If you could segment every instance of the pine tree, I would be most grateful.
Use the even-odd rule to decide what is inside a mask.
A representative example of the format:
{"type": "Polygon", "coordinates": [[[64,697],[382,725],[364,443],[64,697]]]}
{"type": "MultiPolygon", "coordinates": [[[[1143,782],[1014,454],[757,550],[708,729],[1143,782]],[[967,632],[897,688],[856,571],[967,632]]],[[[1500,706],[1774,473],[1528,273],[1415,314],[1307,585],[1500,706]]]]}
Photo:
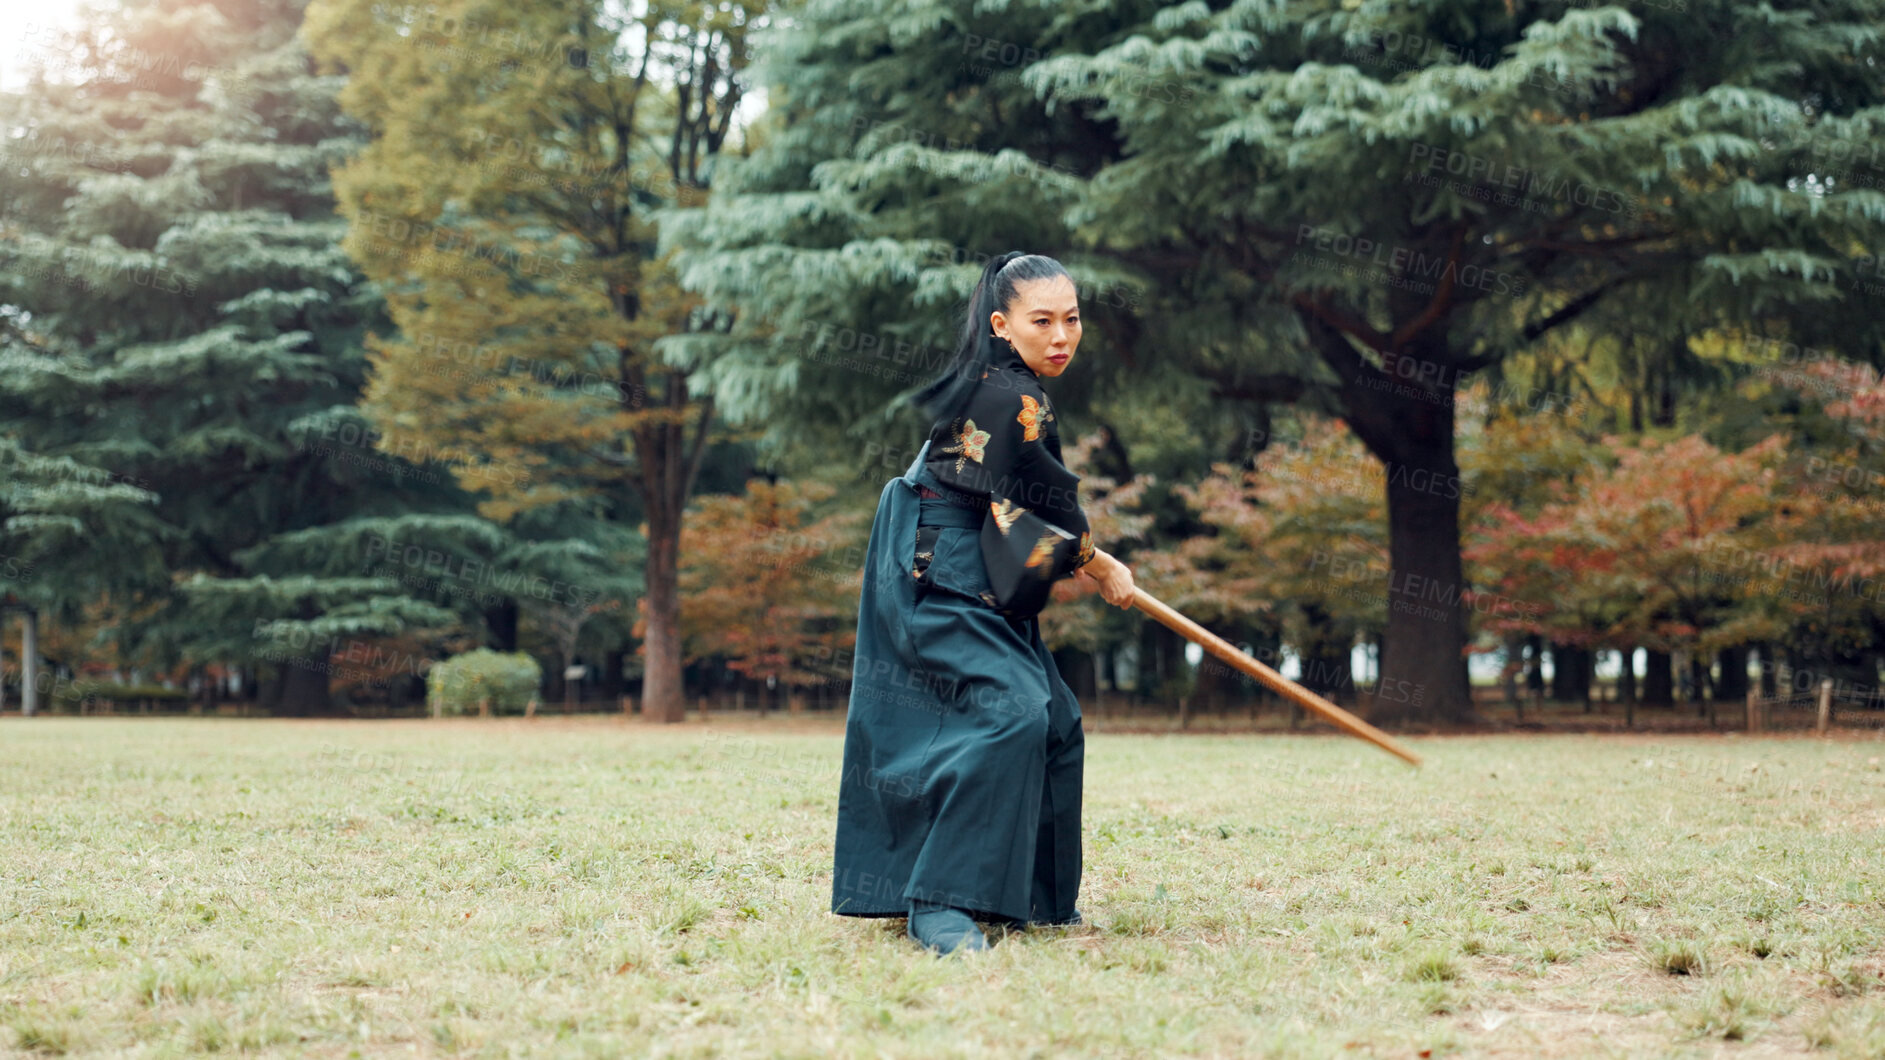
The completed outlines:
{"type": "Polygon", "coordinates": [[[63,467],[64,492],[97,503],[94,514],[74,518],[30,589],[71,620],[92,613],[122,662],[168,673],[223,662],[274,675],[267,698],[294,713],[328,707],[328,654],[353,640],[449,629],[479,613],[368,570],[375,542],[418,536],[431,548],[502,548],[501,537],[426,457],[379,459],[353,403],[366,381],[363,333],[380,317],[379,298],[342,253],[326,168],[358,147],[360,130],[339,113],[336,78],[321,77],[294,38],[301,7],[295,0],[210,0],[182,5],[138,1],[91,19],[47,53],[40,80],[3,102],[9,149],[0,187],[6,210],[0,248],[0,358],[0,424],[41,468],[63,467]],[[138,489],[155,495],[154,507],[129,504],[138,489]]]}

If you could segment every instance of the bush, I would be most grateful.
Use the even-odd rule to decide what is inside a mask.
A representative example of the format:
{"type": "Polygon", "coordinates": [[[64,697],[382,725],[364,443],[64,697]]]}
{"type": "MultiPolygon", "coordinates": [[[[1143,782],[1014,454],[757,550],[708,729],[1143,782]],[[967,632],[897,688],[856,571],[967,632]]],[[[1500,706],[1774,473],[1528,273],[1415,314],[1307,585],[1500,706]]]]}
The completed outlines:
{"type": "MultiPolygon", "coordinates": [[[[188,693],[185,689],[165,687],[153,684],[127,685],[91,678],[79,678],[65,681],[54,680],[51,688],[42,691],[39,704],[42,710],[77,713],[82,710],[99,709],[121,710],[128,706],[139,706],[143,709],[183,706],[187,703],[188,693]]],[[[6,689],[8,702],[19,703],[21,698],[21,687],[15,682],[6,689]]]]}
{"type": "Polygon", "coordinates": [[[428,705],[432,716],[474,714],[478,712],[480,700],[489,698],[492,713],[522,714],[529,701],[536,696],[542,672],[536,660],[526,653],[500,653],[481,648],[448,659],[432,667],[428,673],[428,705]]]}

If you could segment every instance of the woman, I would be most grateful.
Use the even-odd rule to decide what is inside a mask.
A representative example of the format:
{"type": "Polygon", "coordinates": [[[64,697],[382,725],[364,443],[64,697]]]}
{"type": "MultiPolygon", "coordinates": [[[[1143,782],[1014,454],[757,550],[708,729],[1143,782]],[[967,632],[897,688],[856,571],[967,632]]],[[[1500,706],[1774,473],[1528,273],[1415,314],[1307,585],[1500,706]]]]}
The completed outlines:
{"type": "Polygon", "coordinates": [[[1010,253],[991,259],[975,289],[951,368],[913,396],[934,421],[930,436],[905,474],[885,484],[867,548],[837,816],[832,912],[853,917],[908,916],[907,935],[939,953],[988,948],[977,917],[1020,929],[1030,922],[1081,923],[1075,903],[1081,870],[1080,811],[1084,744],[1079,706],[1040,637],[1037,617],[1010,619],[995,610],[978,538],[991,490],[1078,536],[1078,550],[1063,550],[1050,578],[1082,574],[1116,607],[1133,603],[1133,578],[1127,566],[1093,545],[1072,474],[1062,462],[1057,419],[1040,382],[1065,372],[1081,336],[1076,291],[1065,269],[1051,257],[1010,253]]]}

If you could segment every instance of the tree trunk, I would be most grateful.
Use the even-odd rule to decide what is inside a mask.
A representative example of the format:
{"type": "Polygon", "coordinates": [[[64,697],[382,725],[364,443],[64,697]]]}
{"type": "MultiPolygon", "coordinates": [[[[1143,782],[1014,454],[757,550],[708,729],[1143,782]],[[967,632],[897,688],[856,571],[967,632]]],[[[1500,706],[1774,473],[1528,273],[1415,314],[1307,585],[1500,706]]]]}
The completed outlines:
{"type": "Polygon", "coordinates": [[[1553,673],[1550,683],[1550,699],[1565,703],[1582,703],[1587,713],[1589,709],[1590,675],[1593,653],[1577,646],[1551,642],[1550,652],[1553,663],[1553,673]]]}
{"type": "Polygon", "coordinates": [[[678,588],[679,521],[660,509],[666,506],[651,506],[647,526],[646,590],[642,602],[645,611],[643,716],[646,720],[664,723],[684,722],[685,708],[678,588]]]}
{"type": "Polygon", "coordinates": [[[1524,688],[1527,693],[1534,693],[1541,697],[1544,693],[1545,683],[1542,671],[1542,659],[1544,648],[1543,638],[1536,634],[1526,634],[1524,640],[1526,648],[1524,675],[1524,688]]]}
{"type": "MultiPolygon", "coordinates": [[[[279,685],[280,693],[273,712],[283,716],[302,717],[331,713],[330,674],[323,668],[283,662],[280,666],[279,685]]],[[[327,657],[322,651],[314,661],[325,662],[327,657]]]]}
{"type": "Polygon", "coordinates": [[[1646,653],[1646,668],[1642,701],[1645,705],[1674,706],[1674,685],[1670,653],[1648,649],[1646,653]]]}
{"type": "Polygon", "coordinates": [[[1570,702],[1576,698],[1575,686],[1576,682],[1575,650],[1569,646],[1550,641],[1548,648],[1553,664],[1553,674],[1550,680],[1550,699],[1559,702],[1570,702]]]}
{"type": "Polygon", "coordinates": [[[1773,643],[1765,641],[1758,644],[1760,696],[1765,699],[1774,699],[1778,693],[1778,657],[1773,643]]]}
{"type": "Polygon", "coordinates": [[[1738,703],[1744,701],[1748,690],[1747,668],[1748,650],[1744,645],[1722,649],[1719,654],[1720,677],[1716,685],[1717,698],[1722,701],[1738,703]]]}
{"type": "Polygon", "coordinates": [[[518,636],[519,608],[514,602],[508,601],[495,607],[483,610],[483,615],[493,650],[501,652],[513,652],[517,650],[518,636]]]}
{"type": "MultiPolygon", "coordinates": [[[[1419,720],[1469,721],[1474,717],[1466,661],[1466,618],[1462,598],[1466,590],[1460,546],[1460,477],[1455,455],[1455,388],[1460,380],[1459,359],[1445,346],[1445,307],[1423,295],[1394,306],[1396,319],[1422,318],[1426,323],[1401,337],[1364,337],[1392,373],[1367,361],[1329,313],[1304,306],[1298,317],[1318,354],[1339,378],[1338,397],[1350,429],[1386,467],[1389,532],[1388,617],[1374,715],[1376,721],[1419,720]]],[[[1351,332],[1366,332],[1349,322],[1351,332]]]]}
{"type": "Polygon", "coordinates": [[[616,700],[622,695],[625,687],[622,677],[623,663],[626,653],[621,649],[607,651],[604,656],[605,661],[599,678],[601,683],[599,693],[603,699],[616,700]]]}
{"type": "Polygon", "coordinates": [[[1841,692],[1856,687],[1870,688],[1877,679],[1876,665],[1868,648],[1835,648],[1823,646],[1813,661],[1819,664],[1809,687],[1817,693],[1821,679],[1832,678],[1841,692]]]}
{"type": "Polygon", "coordinates": [[[1432,488],[1431,483],[1459,481],[1451,449],[1452,414],[1449,406],[1444,417],[1448,444],[1419,464],[1390,462],[1387,495],[1390,535],[1389,615],[1374,717],[1386,721],[1422,719],[1465,721],[1473,716],[1465,657],[1466,625],[1460,599],[1464,584],[1460,547],[1458,492],[1432,488]]]}
{"type": "Polygon", "coordinates": [[[1637,701],[1636,679],[1634,671],[1634,654],[1636,650],[1633,646],[1619,650],[1620,662],[1620,669],[1618,681],[1618,697],[1624,704],[1633,706],[1637,701]]]}
{"type": "Polygon", "coordinates": [[[1708,669],[1701,652],[1692,650],[1688,657],[1688,666],[1693,700],[1697,707],[1697,717],[1703,716],[1707,711],[1709,675],[1708,669]]]}
{"type": "Polygon", "coordinates": [[[1523,669],[1523,637],[1515,634],[1507,634],[1504,639],[1505,655],[1501,678],[1502,701],[1505,706],[1515,710],[1519,708],[1519,676],[1523,669]]]}
{"type": "MultiPolygon", "coordinates": [[[[1237,672],[1231,669],[1213,656],[1207,654],[1200,662],[1196,675],[1195,694],[1204,701],[1213,703],[1220,702],[1226,695],[1235,693],[1237,672]]],[[[1230,635],[1225,638],[1235,643],[1230,635]]]]}
{"type": "Polygon", "coordinates": [[[1343,697],[1353,691],[1352,663],[1349,652],[1325,645],[1315,654],[1302,657],[1302,678],[1300,682],[1304,687],[1340,705],[1343,697]]]}
{"type": "MultiPolygon", "coordinates": [[[[655,409],[669,414],[642,420],[633,430],[637,466],[632,482],[644,505],[647,551],[643,607],[644,637],[641,649],[644,656],[643,707],[645,719],[674,724],[685,719],[685,707],[678,585],[680,539],[684,511],[701,463],[714,413],[714,399],[708,396],[699,403],[699,416],[691,443],[688,438],[686,373],[668,370],[664,382],[664,402],[655,409]]],[[[625,377],[640,385],[642,374],[626,366],[630,351],[624,350],[625,377]]],[[[624,316],[632,319],[638,314],[625,304],[624,316]]]]}

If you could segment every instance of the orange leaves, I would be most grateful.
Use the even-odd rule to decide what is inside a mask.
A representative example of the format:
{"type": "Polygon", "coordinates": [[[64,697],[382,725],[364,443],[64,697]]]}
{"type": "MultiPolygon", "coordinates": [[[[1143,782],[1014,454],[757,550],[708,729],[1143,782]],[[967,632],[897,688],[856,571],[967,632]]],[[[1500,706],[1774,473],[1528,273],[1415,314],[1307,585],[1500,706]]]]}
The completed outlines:
{"type": "Polygon", "coordinates": [[[1614,466],[1595,460],[1528,516],[1503,503],[1488,503],[1476,521],[1465,554],[1484,590],[1516,599],[1549,600],[1552,607],[1536,614],[1492,614],[1489,625],[1500,630],[1542,633],[1560,641],[1618,648],[1638,645],[1705,652],[1750,639],[1768,602],[1758,584],[1737,571],[1751,559],[1808,528],[1780,514],[1788,480],[1778,472],[1787,455],[1785,439],[1777,435],[1737,453],[1722,451],[1697,434],[1669,440],[1605,438],[1603,451],[1614,457],[1614,466]]]}
{"type": "Polygon", "coordinates": [[[1192,486],[1176,486],[1175,491],[1217,533],[1184,541],[1159,558],[1166,590],[1160,597],[1204,621],[1266,618],[1282,622],[1294,643],[1309,644],[1325,638],[1346,642],[1361,630],[1386,626],[1387,537],[1384,468],[1338,420],[1306,416],[1301,439],[1263,449],[1249,471],[1217,463],[1211,476],[1192,486]]]}
{"type": "Polygon", "coordinates": [[[753,678],[776,677],[782,684],[805,684],[834,675],[818,670],[818,659],[833,660],[853,642],[862,552],[862,526],[873,513],[854,509],[816,518],[813,510],[835,492],[821,483],[752,480],[740,496],[715,495],[698,498],[688,511],[681,537],[682,629],[689,661],[712,656],[726,658],[729,668],[753,678]]]}

